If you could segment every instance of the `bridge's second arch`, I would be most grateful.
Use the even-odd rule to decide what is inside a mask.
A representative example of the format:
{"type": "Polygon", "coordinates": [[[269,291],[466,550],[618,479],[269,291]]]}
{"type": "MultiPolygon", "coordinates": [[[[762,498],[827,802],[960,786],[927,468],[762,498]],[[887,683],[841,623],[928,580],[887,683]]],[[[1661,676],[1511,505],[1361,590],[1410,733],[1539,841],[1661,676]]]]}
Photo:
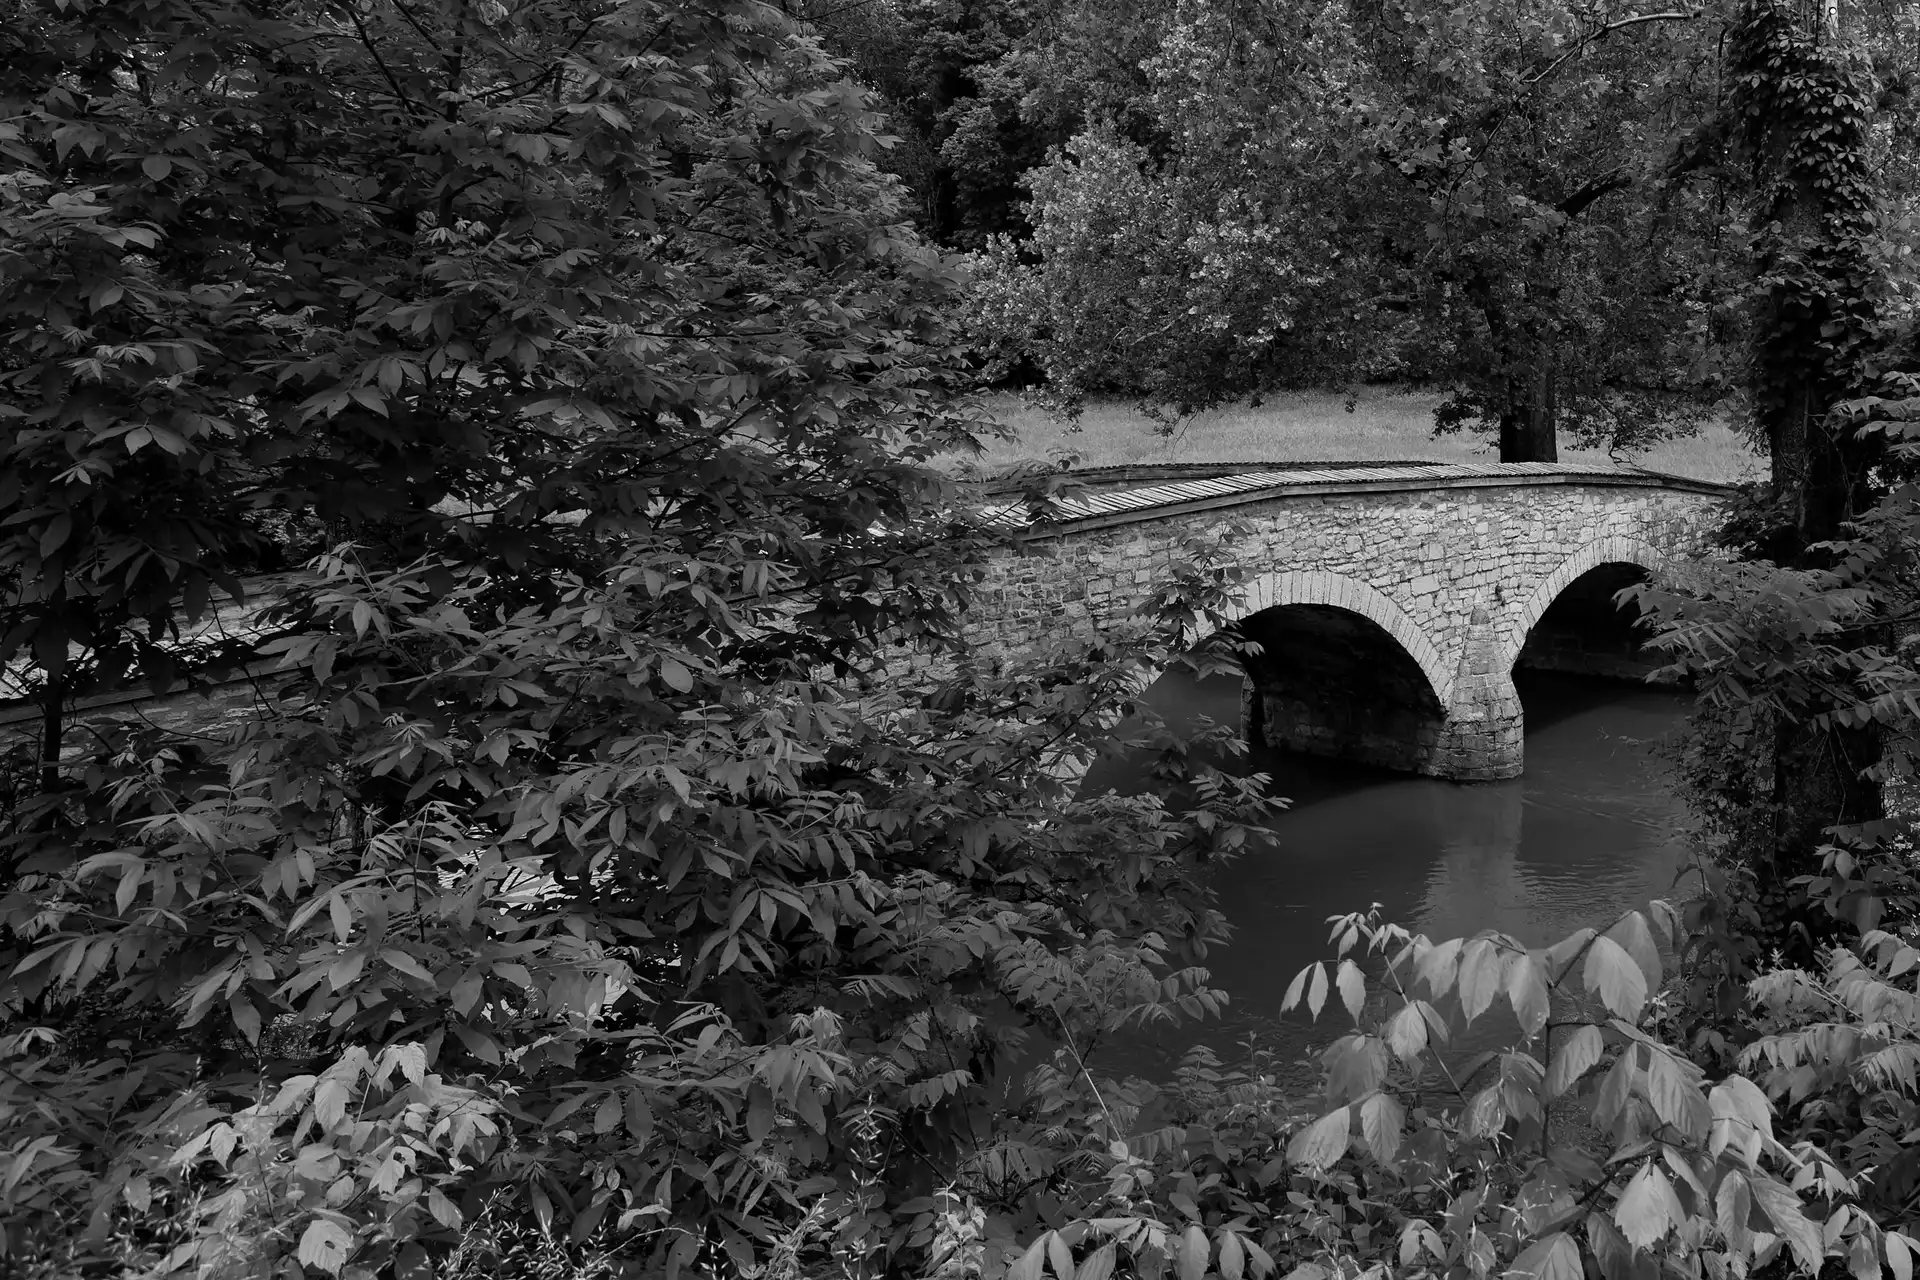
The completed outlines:
{"type": "Polygon", "coordinates": [[[1621,592],[1669,569],[1672,559],[1639,538],[1615,535],[1593,540],[1559,562],[1519,598],[1505,619],[1499,642],[1499,661],[1506,669],[1527,668],[1642,680],[1660,665],[1645,651],[1641,612],[1635,604],[1620,599],[1621,592]]]}
{"type": "Polygon", "coordinates": [[[1308,754],[1336,757],[1403,771],[1448,776],[1500,776],[1518,767],[1518,719],[1503,721],[1479,700],[1460,701],[1455,695],[1461,676],[1417,623],[1387,595],[1369,584],[1330,571],[1262,573],[1248,585],[1244,615],[1234,626],[1239,638],[1246,641],[1242,725],[1249,739],[1308,754]]]}

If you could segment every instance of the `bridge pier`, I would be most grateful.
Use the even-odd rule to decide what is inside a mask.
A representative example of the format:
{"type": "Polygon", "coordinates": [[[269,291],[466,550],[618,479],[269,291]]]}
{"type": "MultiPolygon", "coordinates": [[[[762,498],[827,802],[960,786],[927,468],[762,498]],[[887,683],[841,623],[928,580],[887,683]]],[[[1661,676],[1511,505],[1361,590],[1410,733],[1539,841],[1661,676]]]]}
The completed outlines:
{"type": "Polygon", "coordinates": [[[1330,708],[1324,699],[1308,700],[1295,691],[1265,685],[1251,673],[1242,680],[1241,721],[1247,740],[1276,748],[1457,781],[1487,781],[1518,777],[1523,771],[1522,708],[1512,680],[1504,674],[1482,678],[1465,687],[1440,716],[1418,718],[1353,701],[1330,708]]]}
{"type": "Polygon", "coordinates": [[[1293,604],[1259,612],[1239,624],[1242,637],[1251,644],[1243,659],[1242,724],[1247,740],[1298,753],[1336,758],[1394,770],[1462,781],[1508,779],[1522,773],[1522,708],[1487,610],[1475,609],[1473,623],[1451,672],[1442,666],[1430,671],[1406,652],[1377,621],[1349,608],[1315,604],[1293,604]]]}
{"type": "Polygon", "coordinates": [[[1518,694],[1509,675],[1496,672],[1464,683],[1456,689],[1440,739],[1419,773],[1457,781],[1487,781],[1518,777],[1523,771],[1523,714],[1518,694]]]}
{"type": "Polygon", "coordinates": [[[1444,745],[1435,755],[1431,775],[1462,781],[1482,781],[1518,777],[1523,771],[1523,739],[1524,717],[1519,695],[1511,677],[1511,664],[1503,661],[1500,640],[1484,605],[1473,607],[1458,666],[1445,691],[1447,736],[1444,745]]]}

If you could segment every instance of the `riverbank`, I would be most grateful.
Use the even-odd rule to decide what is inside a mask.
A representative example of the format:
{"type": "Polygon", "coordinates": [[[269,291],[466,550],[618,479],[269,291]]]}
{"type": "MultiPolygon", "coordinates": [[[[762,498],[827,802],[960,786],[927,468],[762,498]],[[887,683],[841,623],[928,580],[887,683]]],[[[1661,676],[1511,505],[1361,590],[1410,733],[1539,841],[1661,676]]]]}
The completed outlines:
{"type": "MultiPolygon", "coordinates": [[[[1165,435],[1129,401],[1088,405],[1076,429],[1012,393],[988,397],[989,412],[1016,433],[1014,439],[993,445],[979,463],[988,474],[1072,452],[1083,467],[1157,463],[1401,460],[1490,461],[1494,455],[1490,437],[1464,432],[1436,437],[1432,429],[1432,410],[1442,397],[1439,392],[1370,387],[1355,391],[1351,412],[1344,392],[1288,393],[1267,398],[1258,408],[1240,404],[1192,416],[1172,435],[1165,435]]],[[[1596,463],[1622,461],[1689,478],[1728,483],[1762,478],[1766,465],[1726,423],[1715,421],[1694,435],[1614,459],[1602,450],[1561,449],[1562,461],[1596,463]]]]}

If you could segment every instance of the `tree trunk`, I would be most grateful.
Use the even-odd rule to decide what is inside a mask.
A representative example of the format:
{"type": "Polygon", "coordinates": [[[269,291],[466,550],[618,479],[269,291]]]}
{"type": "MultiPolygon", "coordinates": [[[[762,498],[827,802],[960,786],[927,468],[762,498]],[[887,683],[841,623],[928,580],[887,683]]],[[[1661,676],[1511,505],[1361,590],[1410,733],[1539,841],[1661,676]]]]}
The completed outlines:
{"type": "Polygon", "coordinates": [[[1500,462],[1557,462],[1557,396],[1554,377],[1550,367],[1536,366],[1509,379],[1507,400],[1499,424],[1500,462]]]}
{"type": "MultiPolygon", "coordinates": [[[[1753,326],[1750,366],[1754,409],[1771,453],[1773,525],[1760,545],[1760,555],[1787,569],[1818,570],[1833,567],[1822,544],[1843,534],[1846,522],[1872,502],[1867,479],[1881,444],[1856,438],[1828,417],[1829,407],[1855,390],[1860,373],[1853,353],[1873,337],[1873,308],[1857,283],[1874,275],[1867,246],[1876,196],[1867,122],[1845,104],[1857,90],[1842,42],[1833,38],[1838,9],[1825,0],[1813,9],[1790,7],[1777,0],[1744,0],[1729,31],[1729,75],[1742,86],[1730,101],[1733,140],[1755,173],[1751,195],[1753,326]]],[[[1884,813],[1879,784],[1861,774],[1881,758],[1878,727],[1815,727],[1818,716],[1852,700],[1852,691],[1813,692],[1776,724],[1772,740],[1771,846],[1745,850],[1758,883],[1769,944],[1787,947],[1795,960],[1810,959],[1806,947],[1839,926],[1792,880],[1817,873],[1830,828],[1871,821],[1884,813]]],[[[1880,637],[1852,630],[1825,641],[1844,648],[1865,645],[1880,637]]]]}
{"type": "Polygon", "coordinates": [[[49,678],[44,691],[41,707],[41,755],[40,776],[42,793],[53,793],[61,787],[60,762],[64,736],[66,703],[66,682],[59,678],[49,678]]]}

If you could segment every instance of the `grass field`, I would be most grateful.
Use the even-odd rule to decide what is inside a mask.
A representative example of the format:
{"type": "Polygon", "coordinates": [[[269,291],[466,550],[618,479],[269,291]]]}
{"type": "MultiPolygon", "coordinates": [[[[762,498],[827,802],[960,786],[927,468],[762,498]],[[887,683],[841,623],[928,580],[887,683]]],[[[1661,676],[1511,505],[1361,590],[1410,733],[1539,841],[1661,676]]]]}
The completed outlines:
{"type": "MultiPolygon", "coordinates": [[[[1043,461],[1066,451],[1079,455],[1080,467],[1128,464],[1402,459],[1488,461],[1496,456],[1491,437],[1464,432],[1436,438],[1432,432],[1432,411],[1439,394],[1367,387],[1358,392],[1353,412],[1347,412],[1344,392],[1302,393],[1269,397],[1259,408],[1236,406],[1194,416],[1172,438],[1155,434],[1153,424],[1128,403],[1089,405],[1076,433],[1015,395],[994,396],[989,405],[997,419],[1017,431],[1017,439],[994,446],[980,464],[989,475],[1024,461],[1043,461]]],[[[1730,428],[1716,421],[1698,433],[1619,460],[1659,471],[1711,481],[1759,479],[1766,465],[1730,428]]],[[[1608,462],[1605,452],[1570,449],[1562,442],[1561,461],[1608,462]]]]}

